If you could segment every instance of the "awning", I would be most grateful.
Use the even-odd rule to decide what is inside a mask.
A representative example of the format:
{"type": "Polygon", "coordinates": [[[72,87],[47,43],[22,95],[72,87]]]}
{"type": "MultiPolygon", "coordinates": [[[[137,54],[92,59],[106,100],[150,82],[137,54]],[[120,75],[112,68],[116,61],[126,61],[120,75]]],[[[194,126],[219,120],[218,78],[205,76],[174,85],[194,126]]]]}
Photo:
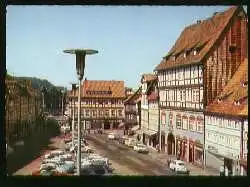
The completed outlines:
{"type": "Polygon", "coordinates": [[[139,125],[137,125],[133,127],[130,129],[133,131],[135,131],[139,129],[139,125]]]}
{"type": "Polygon", "coordinates": [[[157,132],[149,129],[148,130],[144,130],[144,133],[150,136],[157,134],[157,132]]]}

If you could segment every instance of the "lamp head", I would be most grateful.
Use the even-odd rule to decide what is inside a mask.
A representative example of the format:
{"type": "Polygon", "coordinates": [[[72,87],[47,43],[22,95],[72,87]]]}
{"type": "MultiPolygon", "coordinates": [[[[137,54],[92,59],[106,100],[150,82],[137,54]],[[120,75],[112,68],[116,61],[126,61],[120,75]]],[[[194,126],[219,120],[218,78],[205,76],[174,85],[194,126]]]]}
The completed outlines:
{"type": "Polygon", "coordinates": [[[86,55],[90,55],[98,53],[98,51],[97,50],[87,49],[71,49],[67,50],[62,51],[65,53],[76,54],[76,69],[79,81],[80,80],[82,80],[84,75],[85,63],[85,59],[86,55]]]}

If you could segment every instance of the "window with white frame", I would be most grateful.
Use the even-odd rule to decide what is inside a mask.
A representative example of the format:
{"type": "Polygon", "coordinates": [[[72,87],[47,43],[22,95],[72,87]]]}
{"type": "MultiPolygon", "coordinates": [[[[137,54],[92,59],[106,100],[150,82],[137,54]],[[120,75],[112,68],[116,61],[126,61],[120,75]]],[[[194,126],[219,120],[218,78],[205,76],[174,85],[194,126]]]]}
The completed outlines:
{"type": "Polygon", "coordinates": [[[204,131],[204,121],[200,116],[197,120],[197,131],[201,133],[205,132],[204,131]]]}
{"type": "Polygon", "coordinates": [[[176,127],[177,129],[181,129],[182,126],[181,121],[181,116],[180,115],[176,115],[176,127]]]}
{"type": "Polygon", "coordinates": [[[115,110],[111,110],[111,115],[114,116],[115,116],[115,110]]]}
{"type": "Polygon", "coordinates": [[[192,97],[192,102],[196,102],[196,94],[195,96],[196,92],[195,90],[192,90],[192,95],[193,99],[192,97]]]}
{"type": "Polygon", "coordinates": [[[182,119],[182,129],[187,130],[188,130],[188,120],[187,116],[183,116],[182,119]]]}
{"type": "Polygon", "coordinates": [[[179,92],[180,98],[180,102],[183,102],[182,91],[181,89],[179,92]]]}
{"type": "Polygon", "coordinates": [[[190,116],[189,119],[189,130],[192,131],[196,131],[196,127],[195,118],[192,116],[190,116]]]}
{"type": "Polygon", "coordinates": [[[166,115],[167,114],[163,113],[161,115],[161,121],[162,125],[166,125],[166,115]]]}
{"type": "Polygon", "coordinates": [[[89,116],[90,114],[89,110],[86,110],[85,113],[86,116],[89,116]]]}
{"type": "Polygon", "coordinates": [[[195,98],[196,98],[195,102],[198,103],[199,101],[199,90],[196,90],[195,93],[195,98]]]}

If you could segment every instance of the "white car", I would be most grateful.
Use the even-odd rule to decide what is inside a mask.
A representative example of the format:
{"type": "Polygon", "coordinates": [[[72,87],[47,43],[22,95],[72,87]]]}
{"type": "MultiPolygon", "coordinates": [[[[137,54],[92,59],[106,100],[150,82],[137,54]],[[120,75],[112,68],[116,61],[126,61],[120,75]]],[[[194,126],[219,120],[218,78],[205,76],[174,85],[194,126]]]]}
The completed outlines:
{"type": "Polygon", "coordinates": [[[88,146],[85,146],[81,148],[81,151],[85,153],[93,153],[94,152],[92,148],[88,146]]]}
{"type": "Polygon", "coordinates": [[[187,173],[189,172],[185,166],[184,162],[180,160],[172,160],[174,161],[170,162],[170,166],[169,164],[170,169],[176,172],[183,173],[187,173]]]}
{"type": "Polygon", "coordinates": [[[139,153],[148,153],[149,151],[147,147],[143,144],[136,144],[133,149],[135,149],[133,150],[139,153]]]}
{"type": "Polygon", "coordinates": [[[109,133],[108,135],[108,139],[111,140],[117,140],[119,138],[118,134],[114,133],[109,133]]]}

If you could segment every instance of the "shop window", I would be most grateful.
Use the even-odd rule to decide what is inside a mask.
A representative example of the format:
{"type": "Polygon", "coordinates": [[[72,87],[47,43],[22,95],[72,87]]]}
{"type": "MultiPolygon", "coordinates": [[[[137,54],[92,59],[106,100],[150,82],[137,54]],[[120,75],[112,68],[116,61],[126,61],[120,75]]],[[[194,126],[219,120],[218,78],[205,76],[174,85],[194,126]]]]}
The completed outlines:
{"type": "Polygon", "coordinates": [[[195,160],[198,164],[202,164],[203,160],[203,151],[199,149],[195,149],[195,160]]]}

